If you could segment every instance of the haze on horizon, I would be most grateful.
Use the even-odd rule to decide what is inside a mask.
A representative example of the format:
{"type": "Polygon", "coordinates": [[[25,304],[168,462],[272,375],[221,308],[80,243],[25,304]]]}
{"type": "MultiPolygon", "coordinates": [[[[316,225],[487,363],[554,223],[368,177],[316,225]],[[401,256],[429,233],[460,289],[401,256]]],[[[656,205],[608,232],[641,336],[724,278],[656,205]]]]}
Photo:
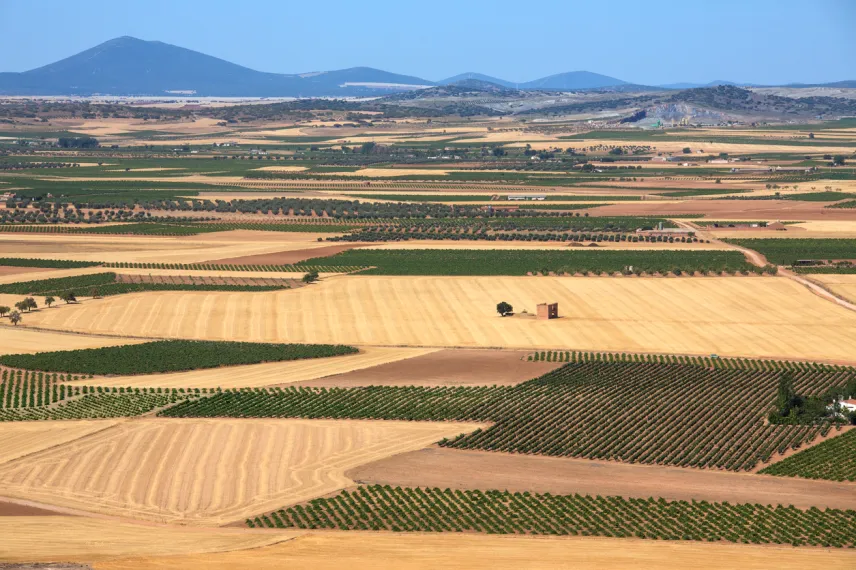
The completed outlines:
{"type": "Polygon", "coordinates": [[[6,0],[0,4],[0,71],[25,71],[51,63],[116,37],[126,35],[178,45],[261,71],[298,73],[367,66],[437,81],[464,72],[476,72],[520,82],[573,70],[587,70],[639,84],[654,85],[682,82],[704,83],[720,80],[760,84],[819,83],[856,79],[856,33],[856,2],[845,0],[819,0],[809,5],[792,1],[724,2],[695,4],[612,2],[607,10],[599,3],[542,2],[532,7],[506,1],[457,3],[443,0],[427,5],[412,5],[382,0],[368,3],[334,2],[319,5],[258,1],[243,9],[222,0],[178,3],[154,0],[133,7],[99,0],[74,5],[54,0],[40,3],[6,0]],[[39,34],[35,34],[25,22],[38,22],[39,34]]]}

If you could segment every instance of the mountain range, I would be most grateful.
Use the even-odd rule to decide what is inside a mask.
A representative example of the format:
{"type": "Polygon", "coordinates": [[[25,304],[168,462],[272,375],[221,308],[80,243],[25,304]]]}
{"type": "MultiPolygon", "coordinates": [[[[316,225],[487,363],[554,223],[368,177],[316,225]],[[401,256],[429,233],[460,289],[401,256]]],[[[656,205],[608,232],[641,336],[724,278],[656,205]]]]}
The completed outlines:
{"type": "MultiPolygon", "coordinates": [[[[261,72],[192,50],[157,41],[148,41],[126,36],[114,39],[54,63],[24,72],[0,72],[0,95],[94,95],[272,97],[339,97],[372,96],[452,84],[468,80],[476,80],[516,89],[565,91],[595,89],[633,90],[638,89],[684,89],[703,86],[736,85],[726,81],[717,81],[704,85],[681,83],[654,87],[638,86],[613,77],[585,71],[575,71],[557,74],[523,83],[516,83],[474,72],[464,73],[437,82],[367,67],[297,74],[285,74],[261,72]]],[[[838,87],[852,86],[854,82],[847,81],[827,85],[838,87]]]]}

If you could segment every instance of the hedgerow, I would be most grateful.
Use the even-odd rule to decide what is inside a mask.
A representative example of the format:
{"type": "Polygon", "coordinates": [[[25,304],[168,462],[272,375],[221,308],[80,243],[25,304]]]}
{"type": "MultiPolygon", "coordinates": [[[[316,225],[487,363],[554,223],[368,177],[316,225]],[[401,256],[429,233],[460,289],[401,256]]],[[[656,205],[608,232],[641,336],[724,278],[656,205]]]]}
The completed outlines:
{"type": "Polygon", "coordinates": [[[856,481],[856,430],[851,430],[773,464],[762,470],[763,474],[814,479],[824,479],[836,481],[856,481]]]}
{"type": "MultiPolygon", "coordinates": [[[[791,447],[795,448],[831,429],[828,423],[805,425],[769,425],[763,420],[773,404],[780,373],[771,370],[716,368],[679,364],[587,361],[574,362],[534,380],[512,387],[419,387],[311,388],[301,387],[231,390],[184,402],[161,412],[164,417],[288,417],[344,419],[455,420],[493,422],[492,426],[439,443],[447,447],[625,461],[639,463],[746,470],[791,447]]],[[[852,372],[844,368],[829,370],[798,370],[793,373],[799,393],[818,393],[845,383],[852,372]]]]}
{"type": "Polygon", "coordinates": [[[663,499],[638,499],[607,496],[556,495],[522,492],[412,488],[371,485],[343,491],[334,496],[314,500],[247,520],[248,527],[391,531],[398,532],[476,532],[494,534],[597,536],[667,540],[804,545],[844,548],[856,546],[856,511],[812,508],[806,511],[793,507],[735,504],[700,501],[667,501],[663,499]]]}
{"type": "Polygon", "coordinates": [[[53,372],[107,375],[147,374],[269,362],[328,357],[356,353],[359,349],[343,345],[282,344],[214,341],[165,340],[139,344],[31,354],[14,354],[0,356],[0,364],[15,368],[53,372]]]}

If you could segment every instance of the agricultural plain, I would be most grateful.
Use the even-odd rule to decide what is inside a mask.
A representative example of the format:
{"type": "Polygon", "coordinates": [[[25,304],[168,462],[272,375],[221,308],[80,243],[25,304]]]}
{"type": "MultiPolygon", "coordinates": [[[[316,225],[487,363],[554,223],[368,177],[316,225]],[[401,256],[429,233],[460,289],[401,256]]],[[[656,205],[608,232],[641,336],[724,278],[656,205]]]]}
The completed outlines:
{"type": "Polygon", "coordinates": [[[109,298],[33,315],[31,321],[44,328],[104,334],[247,341],[326,343],[368,345],[450,347],[564,348],[568,349],[727,355],[852,361],[856,333],[856,315],[821,299],[791,280],[774,277],[727,277],[657,279],[545,277],[420,277],[357,276],[332,278],[319,285],[280,293],[165,293],[155,296],[140,294],[109,298]],[[519,315],[502,319],[495,313],[493,299],[505,299],[520,311],[534,312],[538,302],[559,302],[561,319],[547,323],[519,315]]]}

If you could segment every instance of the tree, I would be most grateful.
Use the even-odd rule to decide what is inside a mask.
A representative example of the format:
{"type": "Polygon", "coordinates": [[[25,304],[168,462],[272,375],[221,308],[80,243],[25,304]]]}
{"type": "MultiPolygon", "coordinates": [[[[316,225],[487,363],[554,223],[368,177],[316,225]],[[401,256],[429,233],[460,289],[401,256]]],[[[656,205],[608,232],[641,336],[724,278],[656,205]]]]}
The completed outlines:
{"type": "Polygon", "coordinates": [[[814,139],[815,137],[814,133],[812,132],[810,132],[808,136],[809,139],[814,139]]]}
{"type": "Polygon", "coordinates": [[[56,299],[52,296],[47,296],[45,299],[45,305],[46,303],[47,307],[51,307],[52,304],[55,303],[56,299]]]}
{"type": "Polygon", "coordinates": [[[681,151],[685,154],[689,154],[692,152],[690,147],[686,147],[681,151]]]}
{"type": "Polygon", "coordinates": [[[513,313],[513,307],[508,303],[503,301],[497,304],[496,309],[502,318],[513,313]]]}
{"type": "Polygon", "coordinates": [[[15,309],[20,312],[26,312],[28,308],[28,304],[24,301],[20,301],[20,302],[15,303],[15,309]]]}
{"type": "Polygon", "coordinates": [[[6,315],[10,311],[10,307],[6,306],[0,306],[0,317],[2,317],[6,315]]]}
{"type": "Polygon", "coordinates": [[[789,372],[785,372],[780,375],[776,399],[776,407],[780,416],[784,417],[788,416],[793,406],[798,403],[797,400],[798,398],[793,386],[793,377],[789,372]]]}
{"type": "Polygon", "coordinates": [[[24,299],[24,303],[26,303],[26,306],[28,311],[34,309],[38,307],[37,303],[34,298],[30,297],[28,297],[24,299]]]}
{"type": "Polygon", "coordinates": [[[360,152],[363,154],[371,154],[374,150],[376,146],[376,143],[372,142],[366,142],[361,145],[360,152]]]}
{"type": "Polygon", "coordinates": [[[317,271],[313,270],[304,275],[302,279],[303,283],[311,283],[315,282],[319,279],[319,275],[317,271]]]}
{"type": "Polygon", "coordinates": [[[846,157],[843,155],[835,155],[833,158],[833,165],[839,166],[843,166],[845,165],[846,157]]]}
{"type": "Polygon", "coordinates": [[[501,147],[494,147],[492,151],[493,156],[498,157],[504,156],[506,153],[505,149],[501,147]]]}
{"type": "Polygon", "coordinates": [[[11,322],[16,326],[22,319],[21,315],[19,311],[13,311],[9,314],[10,322],[11,322]]]}
{"type": "Polygon", "coordinates": [[[76,302],[76,297],[73,291],[66,291],[68,292],[63,292],[60,296],[60,298],[68,304],[69,303],[76,302]]]}

